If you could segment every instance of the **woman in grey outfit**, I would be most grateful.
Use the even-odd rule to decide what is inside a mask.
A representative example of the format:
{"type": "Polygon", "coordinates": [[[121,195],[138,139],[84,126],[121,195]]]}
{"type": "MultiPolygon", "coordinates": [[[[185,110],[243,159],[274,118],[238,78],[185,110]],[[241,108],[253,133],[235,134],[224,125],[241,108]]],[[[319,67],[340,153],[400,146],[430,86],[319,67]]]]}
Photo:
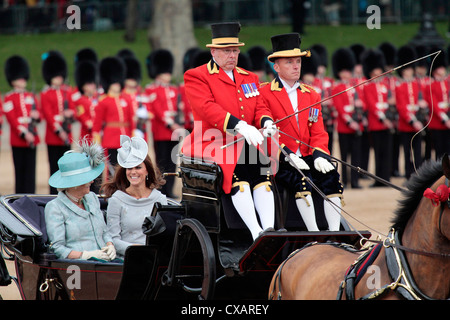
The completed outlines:
{"type": "Polygon", "coordinates": [[[137,137],[130,138],[127,136],[121,136],[121,148],[118,149],[118,165],[112,180],[104,184],[101,190],[105,197],[108,198],[107,215],[107,228],[109,233],[112,237],[118,256],[123,258],[126,248],[131,245],[144,245],[146,237],[142,230],[142,225],[146,217],[150,216],[155,203],[167,204],[166,196],[156,189],[165,183],[159,170],[153,166],[152,162],[148,154],[148,145],[144,139],[137,137]]]}

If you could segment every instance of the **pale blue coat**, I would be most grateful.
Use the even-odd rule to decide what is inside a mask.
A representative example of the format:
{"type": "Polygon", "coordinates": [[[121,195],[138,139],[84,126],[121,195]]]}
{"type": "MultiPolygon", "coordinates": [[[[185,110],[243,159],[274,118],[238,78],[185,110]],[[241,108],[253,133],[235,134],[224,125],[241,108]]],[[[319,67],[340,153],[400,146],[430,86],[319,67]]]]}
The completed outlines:
{"type": "Polygon", "coordinates": [[[84,196],[83,200],[86,210],[81,209],[76,205],[66,196],[64,192],[59,192],[55,199],[47,203],[45,210],[45,218],[48,237],[51,244],[50,248],[56,254],[58,258],[66,258],[71,251],[87,251],[98,250],[105,246],[107,242],[112,242],[112,238],[108,233],[103,213],[100,209],[100,205],[98,197],[92,192],[84,196]]]}

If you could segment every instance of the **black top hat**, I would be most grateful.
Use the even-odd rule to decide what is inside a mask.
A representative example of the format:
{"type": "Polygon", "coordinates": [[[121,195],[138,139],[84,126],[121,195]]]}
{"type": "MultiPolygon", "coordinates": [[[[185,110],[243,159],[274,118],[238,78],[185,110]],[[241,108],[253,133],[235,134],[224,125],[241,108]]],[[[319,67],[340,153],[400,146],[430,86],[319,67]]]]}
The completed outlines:
{"type": "Polygon", "coordinates": [[[299,33],[287,33],[289,34],[284,34],[273,36],[271,38],[273,53],[268,56],[268,60],[272,62],[278,58],[299,57],[304,56],[308,57],[311,55],[310,51],[300,51],[300,45],[301,41],[299,33]]]}
{"type": "Polygon", "coordinates": [[[4,69],[7,80],[11,87],[12,85],[12,81],[19,79],[23,79],[28,80],[30,75],[28,62],[22,57],[17,55],[14,55],[7,59],[4,69]]]}
{"type": "Polygon", "coordinates": [[[239,36],[240,28],[241,26],[239,22],[226,22],[222,23],[211,24],[212,38],[212,43],[206,45],[206,47],[213,48],[223,48],[233,46],[244,46],[245,44],[239,41],[238,34],[239,36]]]}
{"type": "Polygon", "coordinates": [[[115,57],[107,57],[102,59],[100,63],[99,69],[100,77],[100,82],[105,92],[108,92],[109,88],[111,84],[118,83],[121,85],[121,89],[123,89],[125,77],[126,69],[125,65],[122,59],[115,57]]]}
{"type": "Polygon", "coordinates": [[[92,61],[86,60],[84,61],[80,61],[77,65],[75,72],[74,78],[77,85],[78,90],[83,94],[84,94],[83,86],[88,83],[93,83],[97,84],[98,82],[98,69],[97,65],[92,61]]]}
{"type": "Polygon", "coordinates": [[[353,72],[353,70],[356,64],[356,61],[355,56],[352,50],[348,48],[339,48],[333,53],[332,58],[332,64],[333,74],[336,79],[339,79],[339,73],[344,70],[349,70],[347,71],[353,72]]]}
{"type": "Polygon", "coordinates": [[[65,79],[67,76],[67,65],[65,60],[63,56],[60,52],[56,51],[49,51],[42,55],[43,60],[42,67],[42,73],[45,81],[49,86],[51,83],[51,79],[58,76],[62,76],[65,79]]]}
{"type": "Polygon", "coordinates": [[[160,74],[164,73],[168,73],[172,74],[173,70],[174,62],[174,58],[172,54],[169,50],[163,49],[158,49],[151,52],[147,58],[146,62],[148,74],[150,78],[154,79],[160,74]]]}
{"type": "Polygon", "coordinates": [[[383,54],[380,50],[376,49],[366,49],[361,56],[361,63],[363,67],[363,71],[364,75],[367,79],[371,78],[370,73],[375,69],[379,68],[384,71],[385,65],[385,59],[383,54]]]}
{"type": "MultiPolygon", "coordinates": [[[[415,48],[410,45],[405,45],[401,47],[400,47],[397,52],[397,64],[402,65],[406,63],[416,59],[417,58],[417,54],[415,48]]],[[[406,66],[397,70],[398,73],[400,77],[402,77],[402,73],[405,68],[414,68],[414,64],[410,64],[406,66]]]]}

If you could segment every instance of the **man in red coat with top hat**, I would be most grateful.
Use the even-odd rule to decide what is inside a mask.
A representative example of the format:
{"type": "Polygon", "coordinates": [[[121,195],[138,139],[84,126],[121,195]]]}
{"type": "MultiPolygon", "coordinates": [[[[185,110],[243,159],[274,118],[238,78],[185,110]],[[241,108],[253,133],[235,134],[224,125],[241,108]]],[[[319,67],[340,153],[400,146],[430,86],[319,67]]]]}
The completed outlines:
{"type": "Polygon", "coordinates": [[[267,134],[275,133],[270,113],[258,91],[258,76],[237,66],[239,48],[245,44],[238,41],[238,36],[241,24],[232,22],[212,24],[212,43],[207,45],[211,50],[212,59],[208,63],[187,71],[184,78],[187,96],[192,107],[195,122],[193,132],[184,140],[183,151],[185,155],[214,161],[221,167],[223,174],[223,189],[226,194],[231,194],[231,199],[236,210],[252,234],[255,240],[263,230],[272,229],[274,225],[274,198],[268,178],[268,174],[270,162],[257,161],[256,157],[250,158],[259,154],[255,149],[265,140],[257,128],[268,127],[267,134]],[[220,147],[235,140],[237,132],[246,138],[224,149],[220,147]],[[257,220],[255,209],[258,213],[261,224],[257,220]]]}
{"type": "MultiPolygon", "coordinates": [[[[320,103],[316,104],[321,100],[320,95],[310,86],[298,82],[301,71],[302,58],[310,55],[310,51],[300,51],[300,37],[298,33],[276,35],[271,38],[273,50],[272,54],[268,56],[268,60],[274,63],[274,68],[278,75],[270,84],[262,87],[261,94],[269,107],[273,116],[276,121],[303,109],[306,109],[276,124],[281,131],[279,136],[280,144],[289,155],[290,160],[307,176],[315,182],[325,195],[334,203],[339,206],[343,191],[339,181],[339,175],[333,165],[329,162],[328,135],[324,127],[320,103]],[[317,105],[309,108],[313,104],[317,105]]],[[[286,161],[284,154],[280,156],[277,178],[295,188],[296,205],[308,230],[313,231],[318,231],[313,200],[311,195],[312,187],[296,169],[286,161]]],[[[324,201],[324,210],[329,229],[333,231],[339,230],[340,224],[340,215],[330,203],[324,201]]]]}

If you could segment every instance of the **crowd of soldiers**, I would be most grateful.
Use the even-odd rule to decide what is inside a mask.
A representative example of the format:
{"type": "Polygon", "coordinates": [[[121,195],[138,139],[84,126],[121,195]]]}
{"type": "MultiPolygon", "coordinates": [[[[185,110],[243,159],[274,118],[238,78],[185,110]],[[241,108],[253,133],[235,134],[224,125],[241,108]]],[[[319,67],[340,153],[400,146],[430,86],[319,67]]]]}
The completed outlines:
{"type": "MultiPolygon", "coordinates": [[[[50,175],[58,170],[57,160],[70,149],[74,136],[93,140],[107,150],[110,168],[117,163],[117,150],[120,146],[120,135],[137,136],[153,141],[157,164],[162,172],[174,172],[176,164],[172,159],[172,150],[178,143],[177,136],[173,134],[178,129],[193,130],[193,118],[189,103],[185,96],[183,83],[173,84],[174,57],[170,51],[163,49],[153,50],[145,59],[145,67],[152,82],[146,85],[142,84],[141,63],[130,49],[120,50],[117,54],[100,60],[92,48],[82,48],[74,56],[75,70],[74,75],[76,86],[68,86],[67,60],[59,51],[50,51],[42,54],[42,73],[46,86],[39,94],[29,91],[26,85],[30,75],[28,61],[17,54],[8,58],[4,66],[6,78],[12,89],[0,98],[0,125],[4,115],[10,126],[10,140],[15,171],[15,192],[34,194],[36,184],[36,146],[42,140],[47,146],[50,175]],[[40,137],[37,128],[40,122],[45,122],[45,138],[40,137]],[[79,121],[80,133],[73,133],[74,121],[79,121]]],[[[368,170],[370,147],[374,150],[376,175],[387,181],[401,172],[408,178],[423,161],[432,157],[438,158],[450,150],[450,123],[449,100],[450,78],[447,74],[449,50],[438,55],[429,68],[434,55],[352,89],[348,89],[393,68],[438,50],[434,48],[404,46],[397,48],[389,43],[382,43],[378,48],[366,48],[362,43],[337,49],[331,56],[332,67],[328,73],[328,53],[325,45],[317,44],[311,47],[311,58],[302,60],[301,81],[313,87],[325,100],[322,104],[323,119],[329,135],[329,151],[333,150],[333,133],[337,132],[340,157],[346,162],[350,157],[352,165],[368,170]],[[403,148],[405,167],[399,169],[399,153],[403,148]]],[[[252,71],[258,75],[262,86],[276,75],[271,64],[267,59],[268,53],[262,46],[255,46],[240,54],[238,66],[252,71]]],[[[211,58],[210,51],[193,48],[186,52],[183,60],[184,70],[207,63],[211,58]]],[[[352,171],[348,180],[347,168],[343,167],[341,177],[343,184],[359,189],[359,173],[352,171]]],[[[162,193],[175,198],[173,177],[168,177],[162,193]]],[[[58,193],[51,188],[50,193],[58,193]]],[[[376,182],[373,186],[383,185],[376,182]]]]}

